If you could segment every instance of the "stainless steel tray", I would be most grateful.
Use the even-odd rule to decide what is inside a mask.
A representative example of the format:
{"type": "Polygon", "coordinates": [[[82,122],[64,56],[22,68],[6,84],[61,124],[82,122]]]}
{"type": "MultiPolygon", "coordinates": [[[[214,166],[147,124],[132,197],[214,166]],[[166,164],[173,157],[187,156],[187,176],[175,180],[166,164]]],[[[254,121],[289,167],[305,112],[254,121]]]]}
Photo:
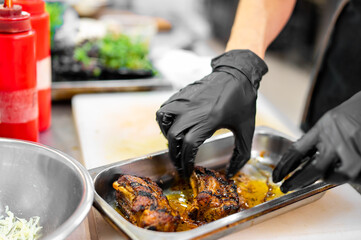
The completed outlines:
{"type": "Polygon", "coordinates": [[[51,88],[51,95],[53,101],[66,100],[71,99],[74,95],[84,93],[114,92],[121,92],[144,91],[148,91],[157,89],[170,89],[173,85],[165,79],[161,77],[150,77],[152,78],[134,79],[110,80],[69,81],[57,82],[53,82],[51,88]]]}
{"type": "MultiPolygon", "coordinates": [[[[188,231],[170,233],[153,231],[140,228],[132,224],[125,219],[113,208],[115,203],[115,191],[112,187],[112,183],[119,177],[119,174],[131,174],[150,177],[152,180],[157,181],[161,180],[166,181],[172,178],[171,173],[175,171],[166,151],[163,151],[138,158],[124,161],[89,170],[94,181],[95,193],[94,205],[107,221],[108,220],[115,229],[120,230],[133,239],[170,239],[174,240],[179,239],[215,239],[263,221],[312,202],[322,197],[325,191],[333,187],[333,185],[329,185],[322,182],[318,182],[308,187],[288,194],[246,210],[231,215],[188,231]]],[[[214,137],[201,146],[196,159],[196,164],[215,169],[221,169],[225,167],[228,162],[233,149],[234,139],[232,133],[228,133],[214,137]]],[[[259,156],[261,151],[266,153],[263,159],[266,163],[276,164],[281,155],[292,143],[291,139],[276,131],[268,128],[261,127],[256,129],[253,141],[252,152],[253,157],[259,156]]]]}

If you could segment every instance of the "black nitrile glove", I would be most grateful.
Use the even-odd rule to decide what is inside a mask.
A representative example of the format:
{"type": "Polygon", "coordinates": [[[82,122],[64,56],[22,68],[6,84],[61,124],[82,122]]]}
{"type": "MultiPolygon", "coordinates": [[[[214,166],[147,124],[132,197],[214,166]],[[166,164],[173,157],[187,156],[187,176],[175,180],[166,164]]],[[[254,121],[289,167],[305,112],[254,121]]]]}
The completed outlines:
{"type": "Polygon", "coordinates": [[[193,170],[195,157],[199,146],[217,130],[221,128],[226,128],[232,131],[235,137],[235,147],[228,171],[228,177],[233,175],[249,160],[253,133],[254,133],[257,92],[261,78],[268,70],[264,62],[255,54],[248,50],[233,50],[223,54],[218,57],[213,59],[211,65],[213,69],[212,73],[202,79],[191,84],[182,89],[167,100],[157,112],[156,117],[161,130],[164,135],[168,140],[169,153],[172,160],[178,170],[182,172],[185,177],[189,176],[193,170]]]}
{"type": "Polygon", "coordinates": [[[279,182],[302,164],[304,164],[301,168],[297,170],[281,185],[281,189],[284,193],[291,190],[309,185],[320,179],[333,184],[339,184],[347,182],[357,182],[361,183],[361,119],[361,91],[342,104],[326,113],[316,124],[316,125],[291,147],[283,156],[273,172],[273,182],[279,182]]]}

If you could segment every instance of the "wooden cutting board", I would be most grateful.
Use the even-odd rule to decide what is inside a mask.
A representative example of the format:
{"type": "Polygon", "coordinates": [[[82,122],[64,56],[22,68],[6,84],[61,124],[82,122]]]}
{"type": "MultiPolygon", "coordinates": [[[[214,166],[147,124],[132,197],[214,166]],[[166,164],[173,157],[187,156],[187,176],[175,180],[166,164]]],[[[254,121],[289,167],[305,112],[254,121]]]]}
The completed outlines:
{"type": "MultiPolygon", "coordinates": [[[[163,136],[155,120],[155,114],[161,104],[171,96],[172,92],[146,92],[124,93],[92,94],[77,95],[73,98],[72,103],[73,111],[84,160],[85,166],[89,169],[111,163],[143,155],[162,150],[167,148],[167,141],[163,136]]],[[[261,95],[258,100],[256,125],[270,126],[293,137],[298,137],[301,133],[299,129],[295,126],[261,95]]]]}

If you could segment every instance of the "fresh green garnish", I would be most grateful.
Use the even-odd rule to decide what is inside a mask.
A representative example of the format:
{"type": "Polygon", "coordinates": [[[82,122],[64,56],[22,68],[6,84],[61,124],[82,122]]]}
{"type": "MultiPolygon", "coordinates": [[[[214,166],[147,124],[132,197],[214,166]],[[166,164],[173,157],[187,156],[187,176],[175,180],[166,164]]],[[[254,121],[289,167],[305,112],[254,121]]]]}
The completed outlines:
{"type": "MultiPolygon", "coordinates": [[[[114,70],[124,69],[133,70],[147,70],[155,72],[155,71],[148,57],[149,49],[148,44],[145,42],[134,40],[125,35],[119,34],[109,34],[102,38],[95,40],[90,40],[77,47],[74,52],[74,59],[82,63],[86,67],[95,65],[114,70]]],[[[101,69],[97,68],[93,73],[99,76],[101,73],[101,69]]]]}
{"type": "Polygon", "coordinates": [[[82,63],[86,66],[89,66],[91,62],[91,58],[88,56],[88,52],[91,50],[92,46],[95,43],[89,42],[87,42],[81,46],[76,48],[74,52],[74,58],[78,61],[82,63]]]}
{"type": "Polygon", "coordinates": [[[46,2],[45,7],[45,8],[49,15],[50,21],[50,32],[51,46],[55,45],[54,44],[54,36],[57,30],[62,26],[64,22],[63,15],[65,11],[66,8],[65,3],[61,2],[46,2]]]}

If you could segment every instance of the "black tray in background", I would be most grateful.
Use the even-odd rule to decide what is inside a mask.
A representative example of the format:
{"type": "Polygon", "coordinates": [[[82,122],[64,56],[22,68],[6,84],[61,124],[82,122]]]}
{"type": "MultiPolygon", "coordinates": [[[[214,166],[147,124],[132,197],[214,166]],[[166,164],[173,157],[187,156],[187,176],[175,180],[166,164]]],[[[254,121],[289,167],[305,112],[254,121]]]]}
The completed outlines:
{"type": "Polygon", "coordinates": [[[72,98],[75,94],[90,93],[119,92],[147,91],[165,89],[172,89],[172,84],[161,76],[154,76],[154,77],[134,79],[108,80],[92,80],[70,81],[52,82],[52,100],[55,101],[64,100],[68,100],[72,98]]]}

